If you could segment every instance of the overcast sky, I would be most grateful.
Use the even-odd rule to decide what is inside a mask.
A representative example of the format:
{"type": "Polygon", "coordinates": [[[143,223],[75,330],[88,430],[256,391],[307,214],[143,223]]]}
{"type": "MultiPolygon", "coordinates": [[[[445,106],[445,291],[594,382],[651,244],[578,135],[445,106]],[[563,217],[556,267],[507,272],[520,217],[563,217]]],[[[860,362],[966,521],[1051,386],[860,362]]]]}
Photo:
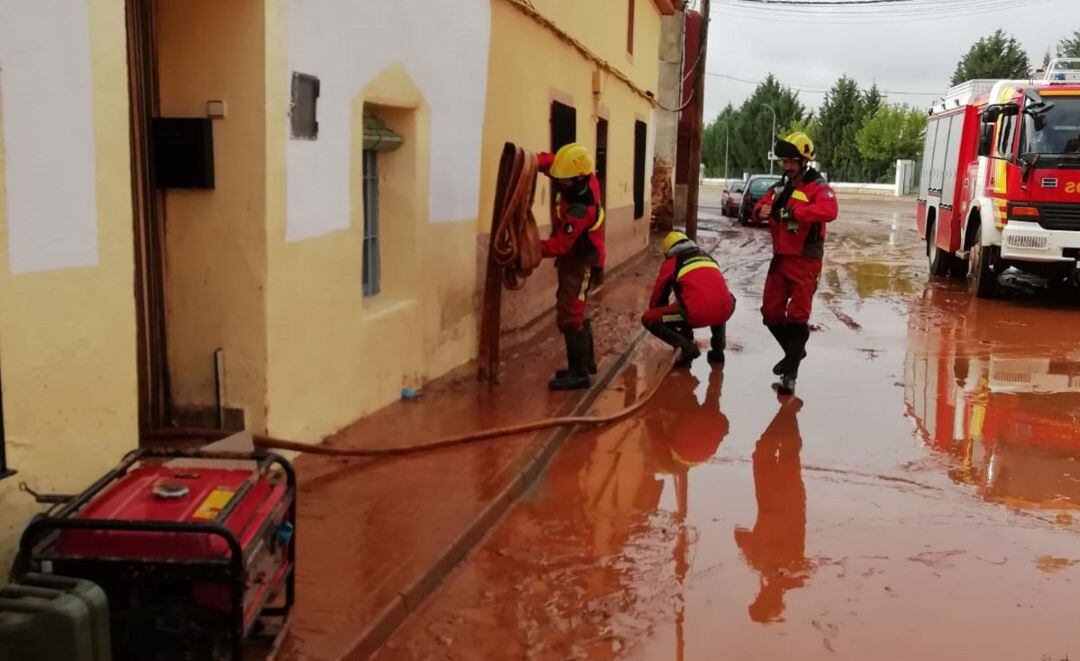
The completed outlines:
{"type": "MultiPolygon", "coordinates": [[[[976,39],[1001,28],[1014,35],[1026,50],[1033,65],[1040,65],[1047,49],[1080,28],[1080,0],[1015,0],[1007,7],[987,10],[978,8],[988,2],[1009,3],[1009,0],[936,0],[945,5],[972,5],[971,15],[916,20],[913,16],[879,11],[855,17],[860,23],[835,23],[845,19],[805,16],[800,19],[798,9],[769,10],[735,7],[723,0],[713,0],[706,71],[758,82],[771,72],[785,85],[825,91],[845,72],[866,87],[875,81],[886,91],[944,93],[958,60],[976,39]]],[[[753,92],[755,86],[710,74],[706,79],[705,122],[710,122],[729,101],[737,106],[753,92]]],[[[889,102],[928,106],[933,96],[889,93],[889,102]]],[[[801,91],[798,96],[808,108],[816,109],[825,98],[822,92],[801,91]]]]}

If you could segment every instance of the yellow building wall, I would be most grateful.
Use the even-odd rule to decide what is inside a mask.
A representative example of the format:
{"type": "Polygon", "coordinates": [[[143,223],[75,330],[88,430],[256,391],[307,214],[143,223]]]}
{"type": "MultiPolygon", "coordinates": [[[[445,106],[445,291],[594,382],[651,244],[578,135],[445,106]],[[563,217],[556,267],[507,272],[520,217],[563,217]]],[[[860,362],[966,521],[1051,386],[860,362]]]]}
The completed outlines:
{"type": "Polygon", "coordinates": [[[106,0],[89,0],[89,9],[99,254],[97,266],[11,276],[9,268],[2,124],[0,128],[0,368],[2,372],[4,419],[9,467],[19,472],[15,476],[0,480],[0,577],[6,576],[21,531],[39,507],[16,487],[19,481],[43,492],[71,493],[84,489],[138,443],[132,199],[131,201],[125,18],[123,3],[106,0]]]}
{"type": "Polygon", "coordinates": [[[368,83],[353,99],[351,119],[350,220],[348,229],[318,238],[286,242],[286,163],[287,117],[280,109],[287,107],[286,9],[277,5],[267,13],[267,214],[269,227],[268,322],[268,430],[271,435],[314,442],[400,397],[402,386],[415,387],[470,359],[475,353],[477,323],[474,298],[476,218],[431,224],[428,203],[430,164],[430,108],[403,65],[393,64],[368,83]],[[406,137],[403,147],[380,155],[380,215],[383,293],[365,300],[362,289],[363,190],[362,173],[363,104],[375,104],[388,126],[406,137]]]}
{"type": "Polygon", "coordinates": [[[533,6],[544,16],[627,76],[643,89],[656,93],[659,73],[658,45],[661,31],[661,15],[653,0],[600,0],[579,1],[553,0],[530,0],[533,6]],[[630,1],[635,2],[634,21],[634,50],[632,54],[627,51],[627,32],[630,1]]]}
{"type": "Polygon", "coordinates": [[[209,406],[215,402],[213,351],[224,349],[225,407],[244,408],[248,429],[265,431],[267,374],[266,297],[267,244],[266,201],[266,70],[264,5],[270,12],[278,4],[259,0],[156,0],[160,113],[167,117],[205,117],[207,100],[225,100],[228,117],[214,121],[215,189],[165,191],[167,333],[173,400],[180,406],[209,406]]]}
{"type": "MultiPolygon", "coordinates": [[[[596,153],[596,121],[602,114],[608,121],[606,232],[609,271],[646,246],[649,232],[649,182],[645,181],[645,216],[633,219],[634,122],[650,122],[651,104],[610,73],[601,73],[601,94],[593,95],[593,75],[598,66],[506,0],[492,0],[492,32],[481,182],[479,251],[483,254],[487,249],[502,144],[509,141],[532,151],[545,151],[551,148],[550,107],[553,99],[576,107],[577,140],[596,153]]],[[[503,298],[503,331],[520,328],[554,305],[555,273],[551,261],[546,261],[519,292],[507,292],[503,298]]],[[[533,3],[567,29],[570,21],[586,20],[596,35],[592,39],[614,43],[612,33],[622,32],[622,47],[625,51],[625,21],[605,29],[598,6],[609,3],[563,3],[555,1],[533,3]]],[[[550,181],[541,175],[533,209],[544,237],[550,232],[550,181]]],[[[650,50],[654,83],[658,73],[655,65],[659,23],[657,14],[655,35],[649,44],[645,35],[634,49],[650,50]]],[[[657,13],[650,0],[645,0],[642,8],[657,13]]],[[[645,11],[639,11],[639,24],[644,23],[645,11]]]]}

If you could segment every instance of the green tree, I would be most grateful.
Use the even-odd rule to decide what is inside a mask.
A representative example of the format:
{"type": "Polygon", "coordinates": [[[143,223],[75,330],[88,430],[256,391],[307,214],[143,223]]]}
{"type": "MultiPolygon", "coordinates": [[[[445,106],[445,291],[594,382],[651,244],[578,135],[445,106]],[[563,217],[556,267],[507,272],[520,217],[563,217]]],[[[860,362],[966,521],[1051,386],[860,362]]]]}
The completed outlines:
{"type": "Polygon", "coordinates": [[[804,119],[807,115],[805,108],[794,91],[781,85],[771,73],[740,106],[731,110],[726,109],[710,125],[716,136],[716,163],[722,169],[725,125],[730,132],[729,168],[734,177],[746,171],[757,173],[769,170],[767,155],[775,139],[773,135],[773,117],[770,107],[776,112],[776,129],[778,133],[794,122],[804,119]]]}
{"type": "Polygon", "coordinates": [[[827,94],[818,115],[818,131],[810,136],[814,139],[817,159],[824,169],[831,173],[845,173],[858,166],[860,160],[854,137],[860,126],[863,118],[865,103],[856,81],[843,75],[833,86],[827,94]]]}
{"type": "Polygon", "coordinates": [[[880,108],[857,132],[856,141],[860,154],[867,163],[879,172],[885,173],[894,161],[900,159],[916,159],[922,149],[927,122],[925,114],[919,110],[906,105],[887,105],[880,108]]]}
{"type": "Polygon", "coordinates": [[[813,139],[815,135],[818,135],[820,131],[820,126],[816,117],[812,113],[803,118],[792,121],[779,132],[783,135],[789,135],[795,132],[802,132],[808,135],[813,139]]]}
{"type": "Polygon", "coordinates": [[[885,105],[885,98],[875,82],[863,95],[863,106],[862,110],[865,119],[873,117],[882,106],[885,105]]]}
{"type": "MultiPolygon", "coordinates": [[[[707,175],[711,177],[723,176],[725,163],[725,148],[728,144],[729,133],[733,131],[739,115],[733,105],[729,103],[705,129],[702,138],[702,161],[705,165],[707,175]]],[[[735,171],[729,167],[731,172],[735,171]]]]}
{"type": "Polygon", "coordinates": [[[991,35],[980,39],[974,43],[958,63],[951,80],[951,84],[956,85],[972,79],[987,78],[1026,78],[1030,76],[1030,67],[1028,57],[1015,38],[999,29],[991,35]]]}
{"type": "Polygon", "coordinates": [[[1067,57],[1080,58],[1080,30],[1076,30],[1071,36],[1062,39],[1057,46],[1057,57],[1067,57]]]}
{"type": "Polygon", "coordinates": [[[773,114],[770,109],[774,110],[776,115],[775,129],[777,133],[787,125],[806,116],[806,109],[799,100],[797,94],[789,88],[782,86],[771,73],[755,90],[739,109],[740,121],[738,121],[732,135],[732,150],[738,154],[738,161],[745,169],[757,172],[769,171],[768,154],[774,143],[777,136],[773,134],[773,114]]]}

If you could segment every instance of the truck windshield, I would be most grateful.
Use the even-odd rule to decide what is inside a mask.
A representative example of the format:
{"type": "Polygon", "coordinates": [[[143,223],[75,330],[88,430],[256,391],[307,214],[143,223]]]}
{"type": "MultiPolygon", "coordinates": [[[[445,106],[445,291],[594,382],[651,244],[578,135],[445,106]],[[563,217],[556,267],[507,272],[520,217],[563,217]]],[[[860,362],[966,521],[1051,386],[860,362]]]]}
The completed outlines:
{"type": "Polygon", "coordinates": [[[1041,116],[1046,120],[1041,129],[1036,128],[1035,118],[1025,114],[1024,131],[1020,153],[1044,156],[1057,156],[1067,154],[1076,154],[1080,159],[1080,96],[1069,97],[1059,96],[1045,96],[1046,101],[1053,103],[1054,107],[1041,116]]]}

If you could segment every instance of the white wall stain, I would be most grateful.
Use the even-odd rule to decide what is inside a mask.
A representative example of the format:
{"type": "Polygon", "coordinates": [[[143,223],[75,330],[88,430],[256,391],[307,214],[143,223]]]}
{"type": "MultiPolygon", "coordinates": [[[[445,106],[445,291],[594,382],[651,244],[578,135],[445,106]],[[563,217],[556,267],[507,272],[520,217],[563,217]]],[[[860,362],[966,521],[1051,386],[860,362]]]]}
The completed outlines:
{"type": "Polygon", "coordinates": [[[57,0],[0,0],[0,95],[2,102],[9,264],[10,272],[18,274],[98,264],[98,241],[94,134],[93,129],[91,59],[88,8],[85,1],[57,0]]]}
{"type": "Polygon", "coordinates": [[[425,0],[363,3],[352,0],[290,0],[288,17],[289,59],[287,77],[294,71],[318,76],[322,85],[318,106],[319,135],[316,141],[287,139],[287,240],[294,241],[324,235],[349,228],[349,189],[350,123],[352,100],[368,82],[394,63],[401,62],[431,107],[429,210],[432,222],[472,219],[478,215],[480,165],[490,37],[490,0],[456,0],[452,2],[425,0]]]}

